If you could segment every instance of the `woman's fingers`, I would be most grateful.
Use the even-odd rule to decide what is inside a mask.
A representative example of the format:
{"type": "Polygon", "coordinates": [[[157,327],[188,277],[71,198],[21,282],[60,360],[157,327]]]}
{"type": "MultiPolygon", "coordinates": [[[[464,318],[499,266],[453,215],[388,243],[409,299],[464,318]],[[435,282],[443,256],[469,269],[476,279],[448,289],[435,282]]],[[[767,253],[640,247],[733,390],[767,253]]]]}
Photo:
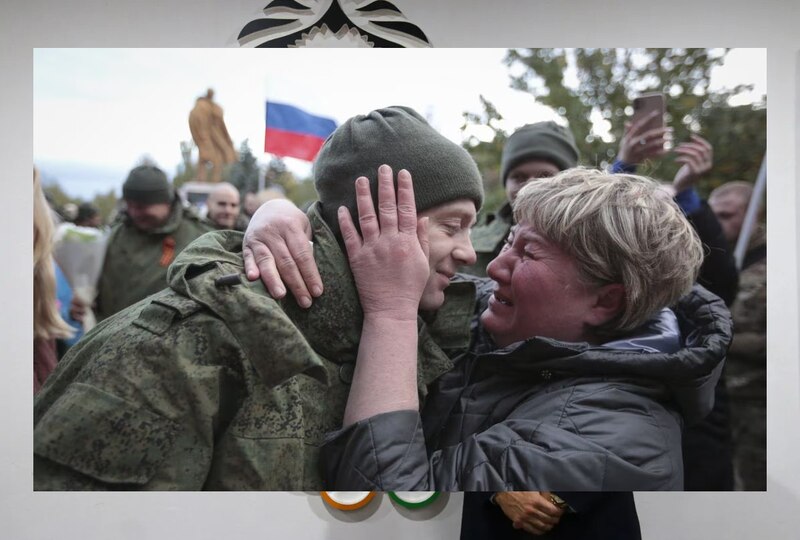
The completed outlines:
{"type": "Polygon", "coordinates": [[[358,232],[355,227],[352,217],[349,211],[344,205],[338,208],[338,216],[339,225],[342,236],[348,256],[348,257],[352,259],[362,245],[362,240],[358,232]]]}
{"type": "Polygon", "coordinates": [[[373,241],[380,235],[380,227],[373,203],[368,179],[365,177],[359,177],[356,181],[356,200],[358,212],[358,218],[361,230],[361,234],[365,243],[373,241]]]}
{"type": "MultiPolygon", "coordinates": [[[[393,178],[393,171],[388,165],[384,164],[378,168],[378,209],[380,232],[382,234],[390,234],[395,233],[398,229],[398,211],[393,178]]],[[[365,235],[365,242],[367,240],[365,235]]]]}
{"type": "Polygon", "coordinates": [[[398,228],[399,232],[409,234],[413,234],[417,233],[417,217],[412,178],[410,174],[407,170],[403,169],[398,173],[397,186],[397,207],[396,211],[398,228]]]}

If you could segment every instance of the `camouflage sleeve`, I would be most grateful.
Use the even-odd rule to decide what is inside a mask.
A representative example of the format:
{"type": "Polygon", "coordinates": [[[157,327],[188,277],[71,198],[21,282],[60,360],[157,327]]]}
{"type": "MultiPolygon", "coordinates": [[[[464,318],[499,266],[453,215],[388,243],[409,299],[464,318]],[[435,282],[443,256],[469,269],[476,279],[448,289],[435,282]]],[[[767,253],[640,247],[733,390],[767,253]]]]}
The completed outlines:
{"type": "Polygon", "coordinates": [[[187,306],[177,308],[145,301],[119,313],[88,334],[62,362],[36,400],[34,411],[34,490],[112,489],[117,490],[201,490],[211,467],[215,440],[230,421],[245,392],[241,367],[242,360],[235,340],[219,320],[201,313],[192,314],[187,306]]]}
{"type": "Polygon", "coordinates": [[[761,362],[766,356],[766,262],[754,264],[741,273],[740,280],[740,289],[731,310],[734,323],[734,335],[729,354],[752,359],[761,362]]]}

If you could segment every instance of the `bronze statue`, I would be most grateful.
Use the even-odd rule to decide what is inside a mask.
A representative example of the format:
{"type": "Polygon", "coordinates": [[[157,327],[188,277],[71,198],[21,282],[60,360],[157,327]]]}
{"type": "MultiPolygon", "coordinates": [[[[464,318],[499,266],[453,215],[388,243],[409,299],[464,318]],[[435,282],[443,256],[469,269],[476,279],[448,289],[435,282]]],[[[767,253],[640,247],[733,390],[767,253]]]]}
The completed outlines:
{"type": "Polygon", "coordinates": [[[210,182],[221,182],[224,165],[237,161],[238,157],[224,121],[222,108],[213,101],[214,91],[208,88],[206,95],[197,98],[196,103],[189,116],[189,124],[192,137],[199,150],[198,162],[197,181],[203,182],[208,181],[208,164],[212,165],[210,182]]]}

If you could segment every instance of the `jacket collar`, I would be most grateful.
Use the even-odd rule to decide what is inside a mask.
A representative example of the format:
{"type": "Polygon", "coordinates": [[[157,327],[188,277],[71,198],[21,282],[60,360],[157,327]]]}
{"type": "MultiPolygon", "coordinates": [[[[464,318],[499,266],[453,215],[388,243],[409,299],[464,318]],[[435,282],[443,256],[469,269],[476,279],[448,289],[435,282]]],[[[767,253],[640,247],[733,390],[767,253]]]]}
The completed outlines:
{"type": "MultiPolygon", "coordinates": [[[[730,315],[722,300],[699,286],[695,286],[690,294],[680,300],[674,310],[681,335],[681,349],[670,352],[647,352],[639,348],[610,348],[593,346],[587,343],[569,343],[542,337],[536,337],[478,356],[477,361],[479,372],[501,374],[505,376],[535,378],[564,377],[628,378],[646,380],[665,385],[687,421],[692,422],[706,415],[713,408],[714,388],[721,374],[727,348],[732,338],[732,327],[730,315]]],[[[651,329],[646,328],[641,332],[647,334],[651,329]]]]}

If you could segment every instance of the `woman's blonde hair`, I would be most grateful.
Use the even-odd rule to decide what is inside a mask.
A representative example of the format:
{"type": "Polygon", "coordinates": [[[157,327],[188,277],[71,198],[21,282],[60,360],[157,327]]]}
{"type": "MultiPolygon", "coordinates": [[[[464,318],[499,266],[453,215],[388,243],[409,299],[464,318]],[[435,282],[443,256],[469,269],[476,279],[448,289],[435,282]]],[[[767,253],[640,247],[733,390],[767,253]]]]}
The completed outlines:
{"type": "Polygon", "coordinates": [[[600,334],[619,334],[636,328],[661,309],[672,305],[690,290],[697,277],[703,258],[702,245],[695,231],[671,197],[654,180],[636,175],[612,174],[585,168],[567,169],[551,178],[528,183],[519,193],[514,205],[514,216],[517,223],[526,223],[542,236],[562,248],[576,260],[581,279],[588,284],[623,284],[625,291],[625,301],[621,314],[596,330],[600,334]]]}
{"type": "Polygon", "coordinates": [[[75,332],[61,317],[58,310],[54,264],[52,259],[54,226],[53,219],[42,189],[38,171],[34,167],[33,196],[34,248],[33,282],[34,318],[34,338],[54,339],[71,337],[75,332]]]}

